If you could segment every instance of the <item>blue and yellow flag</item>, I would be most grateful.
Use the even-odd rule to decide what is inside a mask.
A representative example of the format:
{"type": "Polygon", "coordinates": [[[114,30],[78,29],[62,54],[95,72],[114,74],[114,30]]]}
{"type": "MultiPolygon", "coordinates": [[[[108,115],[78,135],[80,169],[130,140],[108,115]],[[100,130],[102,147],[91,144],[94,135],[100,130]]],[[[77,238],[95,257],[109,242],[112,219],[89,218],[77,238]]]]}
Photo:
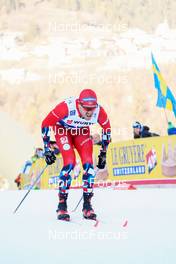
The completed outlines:
{"type": "Polygon", "coordinates": [[[154,58],[153,53],[152,56],[152,61],[154,78],[155,88],[157,89],[158,93],[157,104],[155,104],[159,107],[161,107],[169,110],[174,112],[175,118],[176,116],[176,100],[174,96],[169,88],[166,83],[163,77],[162,76],[158,66],[154,58]]]}

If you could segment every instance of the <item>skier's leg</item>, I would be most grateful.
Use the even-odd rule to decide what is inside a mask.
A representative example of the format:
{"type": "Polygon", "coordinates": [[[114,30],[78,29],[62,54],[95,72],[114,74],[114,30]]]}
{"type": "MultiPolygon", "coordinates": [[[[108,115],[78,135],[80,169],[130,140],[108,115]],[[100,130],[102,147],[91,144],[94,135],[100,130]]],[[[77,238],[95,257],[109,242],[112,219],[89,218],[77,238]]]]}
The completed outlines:
{"type": "Polygon", "coordinates": [[[60,178],[59,187],[59,194],[58,192],[59,201],[57,211],[57,218],[60,220],[69,220],[70,218],[70,217],[67,211],[67,203],[68,193],[71,183],[71,181],[72,179],[70,174],[73,168],[73,165],[71,164],[64,166],[61,171],[59,178],[60,178]]]}
{"type": "Polygon", "coordinates": [[[87,133],[87,135],[83,134],[77,135],[74,139],[74,143],[77,150],[80,156],[83,166],[83,171],[84,169],[83,176],[83,214],[84,218],[89,219],[96,219],[96,214],[95,214],[91,204],[91,199],[93,196],[93,188],[94,184],[95,172],[93,166],[93,161],[92,157],[93,153],[93,146],[92,141],[90,137],[90,133],[87,133]]]}
{"type": "Polygon", "coordinates": [[[92,198],[94,194],[93,193],[93,189],[95,173],[93,167],[94,166],[90,163],[84,163],[83,166],[84,171],[83,176],[83,211],[82,209],[84,218],[89,219],[96,219],[96,215],[92,207],[91,202],[91,198],[92,198]]]}
{"type": "Polygon", "coordinates": [[[75,165],[76,160],[72,142],[72,140],[71,136],[67,130],[66,130],[64,134],[59,134],[59,133],[55,135],[56,141],[63,159],[63,167],[60,173],[59,180],[60,178],[59,185],[59,192],[58,194],[59,198],[59,202],[57,210],[58,216],[57,216],[59,220],[65,220],[69,221],[70,217],[67,211],[67,203],[68,193],[71,183],[72,180],[71,173],[75,165]]]}

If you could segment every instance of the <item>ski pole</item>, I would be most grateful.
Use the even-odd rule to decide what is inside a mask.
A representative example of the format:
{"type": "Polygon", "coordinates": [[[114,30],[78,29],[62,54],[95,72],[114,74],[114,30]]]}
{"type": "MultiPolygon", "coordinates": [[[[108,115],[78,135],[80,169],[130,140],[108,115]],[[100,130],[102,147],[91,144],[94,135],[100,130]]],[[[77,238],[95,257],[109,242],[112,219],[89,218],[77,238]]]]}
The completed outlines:
{"type": "Polygon", "coordinates": [[[83,198],[83,195],[82,195],[79,201],[76,206],[71,212],[75,212],[83,198]]]}
{"type": "Polygon", "coordinates": [[[48,163],[44,168],[39,174],[34,182],[30,187],[28,191],[23,198],[19,204],[14,211],[13,214],[15,214],[20,206],[21,206],[22,203],[33,188],[40,178],[44,172],[48,165],[48,163]]]}

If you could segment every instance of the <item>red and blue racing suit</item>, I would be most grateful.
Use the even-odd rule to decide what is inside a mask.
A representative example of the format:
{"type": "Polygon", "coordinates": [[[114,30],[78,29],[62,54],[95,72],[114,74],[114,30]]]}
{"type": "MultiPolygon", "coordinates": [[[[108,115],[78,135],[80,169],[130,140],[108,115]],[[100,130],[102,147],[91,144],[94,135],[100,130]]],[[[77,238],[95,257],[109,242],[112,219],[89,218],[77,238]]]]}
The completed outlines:
{"type": "Polygon", "coordinates": [[[47,151],[49,147],[50,135],[50,127],[52,127],[59,150],[63,158],[63,167],[60,173],[59,177],[62,182],[59,188],[60,193],[67,193],[71,184],[71,173],[76,163],[76,158],[74,148],[76,149],[80,157],[83,167],[84,171],[83,176],[83,192],[92,192],[94,181],[95,174],[93,166],[93,160],[92,156],[93,152],[93,144],[92,140],[90,136],[90,125],[96,124],[98,123],[102,128],[102,149],[106,152],[109,142],[110,142],[111,130],[110,122],[106,113],[102,106],[98,105],[97,106],[90,120],[86,120],[82,118],[78,108],[78,98],[71,97],[58,104],[45,118],[42,123],[42,136],[43,138],[45,151],[47,151]]]}

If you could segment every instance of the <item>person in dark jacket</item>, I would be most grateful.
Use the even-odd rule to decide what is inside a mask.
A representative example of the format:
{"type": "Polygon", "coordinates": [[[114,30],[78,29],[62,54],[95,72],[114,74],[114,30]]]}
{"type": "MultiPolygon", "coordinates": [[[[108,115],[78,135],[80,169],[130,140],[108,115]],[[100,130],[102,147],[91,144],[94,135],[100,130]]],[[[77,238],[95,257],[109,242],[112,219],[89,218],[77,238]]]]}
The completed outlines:
{"type": "Polygon", "coordinates": [[[169,121],[168,124],[168,130],[167,128],[168,135],[176,135],[176,127],[173,126],[175,125],[171,124],[173,123],[169,121]]]}
{"type": "Polygon", "coordinates": [[[149,131],[150,129],[149,127],[141,124],[140,122],[136,121],[137,122],[133,123],[133,133],[134,139],[138,138],[142,138],[149,137],[160,136],[157,134],[149,131]]]}

